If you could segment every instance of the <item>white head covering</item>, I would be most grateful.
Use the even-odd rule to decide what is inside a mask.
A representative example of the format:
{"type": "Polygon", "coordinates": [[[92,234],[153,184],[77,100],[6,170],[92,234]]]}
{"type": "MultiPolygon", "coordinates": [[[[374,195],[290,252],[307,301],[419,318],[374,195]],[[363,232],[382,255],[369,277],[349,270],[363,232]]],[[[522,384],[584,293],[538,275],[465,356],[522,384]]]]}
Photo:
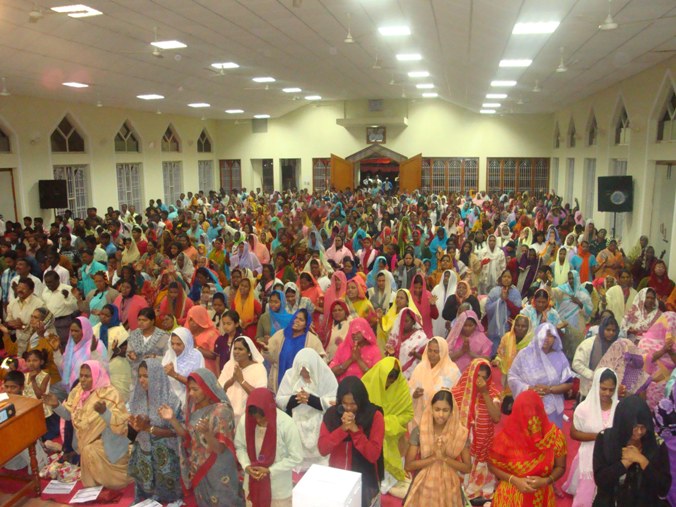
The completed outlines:
{"type": "Polygon", "coordinates": [[[446,325],[446,321],[442,315],[443,309],[447,298],[451,295],[455,294],[456,291],[458,278],[456,273],[451,270],[445,270],[438,284],[432,289],[431,294],[437,297],[436,303],[439,313],[439,317],[433,321],[434,328],[433,326],[435,336],[442,336],[447,334],[446,325]],[[451,274],[448,283],[444,286],[444,279],[447,272],[451,274]]]}
{"type": "MultiPolygon", "coordinates": [[[[193,335],[186,327],[178,327],[171,332],[172,335],[176,335],[182,342],[184,346],[183,352],[178,357],[170,344],[162,360],[162,365],[172,363],[176,372],[181,376],[186,377],[191,373],[200,368],[205,368],[205,363],[204,358],[200,352],[195,349],[193,335]]],[[[186,392],[186,386],[176,379],[170,378],[170,382],[174,391],[183,404],[185,404],[186,392]]]]}

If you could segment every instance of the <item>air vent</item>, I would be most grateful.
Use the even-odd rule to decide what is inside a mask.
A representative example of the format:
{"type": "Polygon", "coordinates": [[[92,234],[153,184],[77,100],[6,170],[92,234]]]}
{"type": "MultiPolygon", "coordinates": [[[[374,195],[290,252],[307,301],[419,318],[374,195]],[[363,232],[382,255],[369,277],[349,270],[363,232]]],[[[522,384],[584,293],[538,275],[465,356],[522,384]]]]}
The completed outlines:
{"type": "Polygon", "coordinates": [[[266,119],[252,119],[252,133],[256,134],[259,133],[267,133],[268,131],[268,120],[266,119]]]}

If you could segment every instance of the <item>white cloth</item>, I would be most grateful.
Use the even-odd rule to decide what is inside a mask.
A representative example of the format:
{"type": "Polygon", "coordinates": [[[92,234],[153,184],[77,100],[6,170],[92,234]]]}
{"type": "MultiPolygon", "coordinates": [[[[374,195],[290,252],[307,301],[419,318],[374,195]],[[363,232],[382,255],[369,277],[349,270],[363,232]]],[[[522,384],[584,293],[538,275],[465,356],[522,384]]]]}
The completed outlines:
{"type": "Polygon", "coordinates": [[[10,301],[7,310],[7,320],[14,320],[19,319],[23,324],[25,328],[16,330],[18,353],[19,357],[25,352],[30,338],[33,332],[29,326],[32,313],[38,308],[44,306],[42,299],[32,294],[23,301],[19,298],[10,301]]]}
{"type": "Polygon", "coordinates": [[[437,298],[436,303],[439,313],[439,317],[433,321],[434,336],[444,336],[449,332],[446,328],[446,321],[442,315],[444,306],[447,298],[451,295],[455,294],[458,280],[458,275],[452,270],[445,270],[440,281],[432,290],[431,294],[437,298]],[[444,279],[447,272],[450,273],[448,282],[444,285],[444,279]]]}
{"type": "MultiPolygon", "coordinates": [[[[177,336],[183,342],[184,350],[178,357],[169,343],[169,345],[162,360],[162,365],[173,364],[175,372],[184,377],[200,368],[205,368],[205,363],[204,358],[200,352],[194,348],[194,339],[191,332],[186,328],[182,327],[178,327],[170,333],[177,336]]],[[[168,378],[172,388],[184,407],[186,400],[186,385],[173,378],[168,378]]]]}
{"type": "Polygon", "coordinates": [[[71,292],[73,287],[62,283],[53,291],[49,290],[45,285],[41,298],[46,306],[54,316],[56,318],[72,315],[77,310],[78,306],[77,301],[71,292]],[[68,296],[64,296],[63,291],[67,291],[68,296]]]}
{"type": "MultiPolygon", "coordinates": [[[[31,274],[28,274],[28,278],[32,279],[35,285],[33,293],[35,296],[40,297],[44,289],[44,285],[40,279],[31,274]]],[[[10,282],[10,288],[16,283],[18,283],[21,277],[17,274],[10,282]]],[[[13,290],[10,289],[8,301],[11,302],[17,298],[13,290]]]]}
{"type": "Polygon", "coordinates": [[[45,270],[43,274],[43,279],[44,281],[44,276],[47,272],[54,271],[59,275],[60,283],[66,285],[70,284],[70,275],[69,270],[58,264],[53,268],[49,265],[45,270]]]}

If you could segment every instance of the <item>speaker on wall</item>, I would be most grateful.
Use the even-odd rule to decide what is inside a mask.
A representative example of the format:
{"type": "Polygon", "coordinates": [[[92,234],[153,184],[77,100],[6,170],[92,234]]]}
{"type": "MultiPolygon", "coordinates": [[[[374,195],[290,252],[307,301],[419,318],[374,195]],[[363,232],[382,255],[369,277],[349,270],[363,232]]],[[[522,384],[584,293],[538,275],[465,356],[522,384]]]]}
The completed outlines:
{"type": "Polygon", "coordinates": [[[598,177],[598,211],[607,212],[631,212],[633,208],[633,181],[631,176],[609,176],[605,177],[598,177]]]}
{"type": "Polygon", "coordinates": [[[40,208],[43,209],[67,208],[68,204],[67,193],[67,184],[66,180],[39,180],[39,194],[40,208]]]}

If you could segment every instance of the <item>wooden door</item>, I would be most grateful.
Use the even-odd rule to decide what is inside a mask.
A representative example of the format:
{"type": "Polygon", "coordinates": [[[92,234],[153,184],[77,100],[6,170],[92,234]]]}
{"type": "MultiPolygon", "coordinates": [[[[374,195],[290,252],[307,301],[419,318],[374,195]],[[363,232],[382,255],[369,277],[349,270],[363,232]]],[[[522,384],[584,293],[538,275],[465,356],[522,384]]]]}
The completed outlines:
{"type": "Polygon", "coordinates": [[[353,188],[354,180],[354,168],[353,163],[346,160],[331,153],[330,174],[330,183],[337,191],[341,191],[353,188]]]}
{"type": "Polygon", "coordinates": [[[403,193],[411,193],[415,190],[421,188],[422,180],[422,154],[419,154],[402,162],[399,168],[399,191],[403,193]]]}

